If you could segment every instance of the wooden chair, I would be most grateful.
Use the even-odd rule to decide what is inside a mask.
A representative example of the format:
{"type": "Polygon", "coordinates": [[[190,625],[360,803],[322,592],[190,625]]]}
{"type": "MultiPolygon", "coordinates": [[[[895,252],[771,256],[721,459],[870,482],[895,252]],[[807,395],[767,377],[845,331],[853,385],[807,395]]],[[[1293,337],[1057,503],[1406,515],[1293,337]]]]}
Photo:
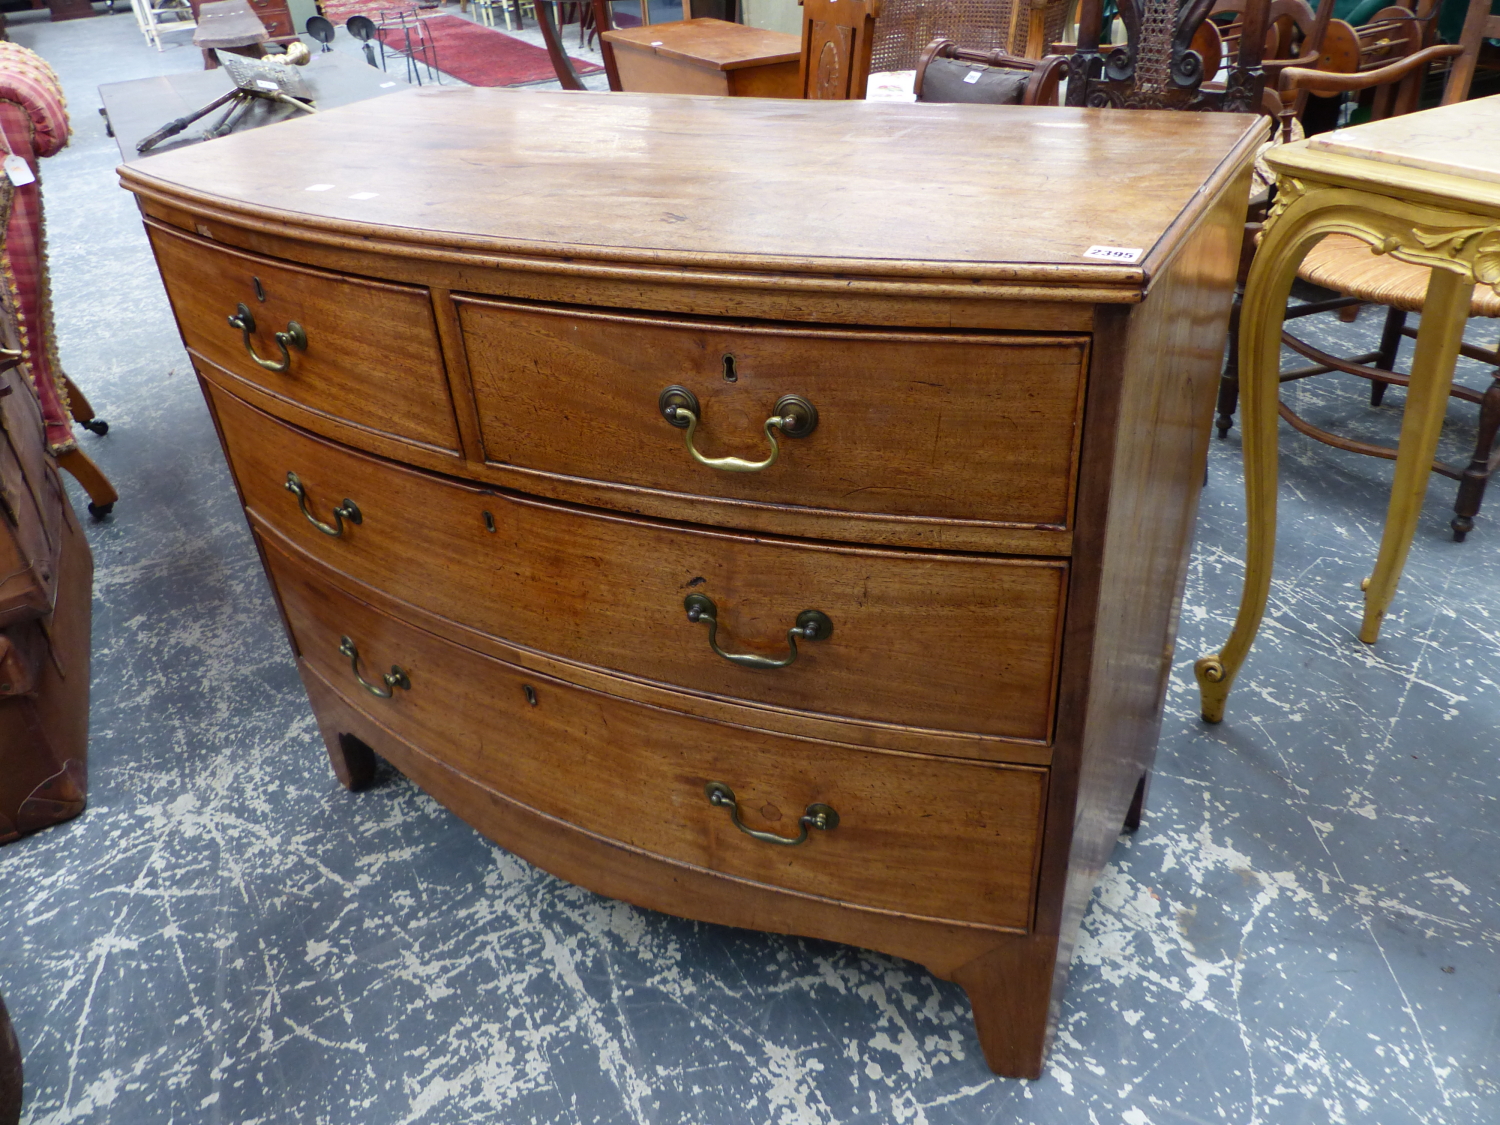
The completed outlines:
{"type": "MultiPolygon", "coordinates": [[[[1322,39],[1320,59],[1313,69],[1337,73],[1368,73],[1407,57],[1434,43],[1438,0],[1415,0],[1415,9],[1395,4],[1376,11],[1365,24],[1354,26],[1342,20],[1331,20],[1322,39]]],[[[1372,119],[1409,112],[1416,109],[1425,68],[1418,68],[1406,81],[1376,85],[1372,98],[1372,119]]],[[[1290,105],[1294,105],[1310,134],[1335,127],[1337,122],[1332,113],[1307,115],[1309,86],[1289,88],[1284,95],[1290,105]]],[[[1324,91],[1319,95],[1327,109],[1335,112],[1342,99],[1331,96],[1339,91],[1324,91]]]]}
{"type": "Polygon", "coordinates": [[[951,39],[936,39],[925,48],[918,59],[914,82],[914,92],[918,102],[960,102],[994,104],[1057,105],[1059,81],[1068,66],[1065,57],[1053,56],[1033,60],[1015,57],[997,49],[985,51],[960,48],[951,39]]]}
{"type": "Polygon", "coordinates": [[[39,161],[60,151],[68,143],[69,125],[60,85],[49,65],[33,52],[15,43],[0,43],[0,137],[8,151],[23,159],[35,178],[15,188],[7,177],[2,190],[7,218],[0,225],[0,257],[5,265],[0,306],[15,318],[30,382],[46,422],[48,445],[62,467],[75,477],[89,496],[89,512],[102,519],[110,513],[119,496],[103,473],[77,444],[71,424],[76,421],[102,436],[108,424],[96,418],[86,398],[63,370],[53,329],[52,297],[44,235],[44,201],[41,191],[39,161]]]}
{"type": "MultiPolygon", "coordinates": [[[[1312,248],[1299,270],[1299,278],[1341,295],[1335,298],[1293,305],[1286,314],[1288,320],[1326,311],[1376,304],[1388,308],[1378,350],[1349,357],[1335,357],[1284,331],[1283,342],[1313,364],[1282,373],[1282,383],[1338,371],[1371,381],[1371,405],[1380,405],[1388,385],[1406,386],[1409,378],[1394,372],[1402,339],[1417,335],[1405,322],[1410,313],[1422,311],[1430,270],[1372,254],[1367,244],[1347,235],[1331,234],[1312,248]]],[[[1376,108],[1386,107],[1385,117],[1399,113],[1403,106],[1415,107],[1423,73],[1434,60],[1452,58],[1442,100],[1445,106],[1465,99],[1484,39],[1500,36],[1500,16],[1490,15],[1491,0],[1471,0],[1459,44],[1418,48],[1396,62],[1366,70],[1339,74],[1294,67],[1281,72],[1282,93],[1360,91],[1394,88],[1394,94],[1377,99],[1376,108]]],[[[1432,471],[1460,482],[1452,524],[1455,541],[1464,541],[1478,513],[1489,477],[1500,464],[1495,440],[1500,427],[1500,349],[1463,344],[1462,355],[1496,367],[1495,377],[1486,391],[1453,385],[1451,396],[1480,405],[1480,417],[1475,448],[1467,467],[1435,462],[1432,471]]],[[[1279,413],[1298,431],[1337,448],[1394,460],[1397,450],[1347,438],[1316,427],[1282,404],[1279,413]]],[[[1237,370],[1227,369],[1217,422],[1221,438],[1227,433],[1237,401],[1237,370]]],[[[1500,298],[1487,286],[1476,287],[1470,311],[1473,316],[1500,318],[1500,298]]],[[[1288,119],[1295,108],[1288,104],[1288,119]]]]}
{"type": "MultiPolygon", "coordinates": [[[[1334,7],[1332,3],[1321,3],[1316,12],[1303,0],[1271,0],[1266,17],[1267,26],[1261,60],[1267,86],[1261,98],[1264,112],[1279,116],[1283,106],[1276,88],[1280,71],[1295,66],[1328,69],[1325,42],[1334,7]]],[[[1204,74],[1216,75],[1224,57],[1238,57],[1244,22],[1244,0],[1216,0],[1208,20],[1198,29],[1192,47],[1204,56],[1204,74]]]]}
{"type": "Polygon", "coordinates": [[[1127,43],[1109,46],[1102,54],[1103,0],[1080,0],[1078,43],[1069,60],[1067,104],[1074,106],[1208,110],[1252,112],[1263,108],[1264,72],[1262,68],[1271,0],[1242,0],[1237,51],[1225,84],[1219,88],[1205,63],[1213,60],[1217,28],[1204,29],[1215,0],[1186,0],[1179,9],[1177,0],[1118,0],[1119,15],[1126,31],[1127,43]]]}
{"type": "Polygon", "coordinates": [[[871,67],[874,30],[882,11],[882,0],[801,0],[803,8],[801,60],[799,82],[802,98],[826,100],[864,100],[871,67]]]}

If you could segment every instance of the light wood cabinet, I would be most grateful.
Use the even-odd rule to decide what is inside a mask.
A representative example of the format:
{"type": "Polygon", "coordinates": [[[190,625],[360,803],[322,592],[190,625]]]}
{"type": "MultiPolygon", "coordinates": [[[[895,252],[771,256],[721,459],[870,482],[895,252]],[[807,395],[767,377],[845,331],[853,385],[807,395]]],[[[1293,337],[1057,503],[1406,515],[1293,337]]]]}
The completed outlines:
{"type": "Polygon", "coordinates": [[[551,871],[608,895],[694,918],[863,944],[917,960],[969,991],[986,1059],[1002,1075],[1037,1076],[1082,910],[1122,825],[1138,816],[1157,737],[1237,258],[1256,123],[1230,116],[461,90],[400,95],[125,165],[275,591],[336,773],[354,789],[368,781],[377,752],[491,838],[551,871]],[[1095,244],[1140,248],[1137,262],[1099,262],[1086,254],[1095,244]]]}

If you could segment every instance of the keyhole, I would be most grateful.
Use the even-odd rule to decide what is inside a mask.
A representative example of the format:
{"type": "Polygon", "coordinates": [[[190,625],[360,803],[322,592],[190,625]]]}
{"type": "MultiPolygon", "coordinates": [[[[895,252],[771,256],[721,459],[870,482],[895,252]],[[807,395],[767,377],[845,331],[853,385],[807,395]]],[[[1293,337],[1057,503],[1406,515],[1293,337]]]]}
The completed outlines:
{"type": "Polygon", "coordinates": [[[496,526],[491,512],[486,510],[482,512],[483,520],[486,530],[491,533],[496,533],[496,526]]]}
{"type": "Polygon", "coordinates": [[[538,699],[535,691],[531,685],[527,684],[523,684],[523,690],[528,704],[534,707],[538,705],[538,699]]]}
{"type": "Polygon", "coordinates": [[[732,354],[725,354],[723,357],[723,376],[725,381],[733,383],[737,381],[737,374],[735,358],[732,354]]]}
{"type": "Polygon", "coordinates": [[[258,277],[253,277],[252,280],[255,294],[259,302],[264,303],[266,300],[266,294],[261,281],[258,277]]]}

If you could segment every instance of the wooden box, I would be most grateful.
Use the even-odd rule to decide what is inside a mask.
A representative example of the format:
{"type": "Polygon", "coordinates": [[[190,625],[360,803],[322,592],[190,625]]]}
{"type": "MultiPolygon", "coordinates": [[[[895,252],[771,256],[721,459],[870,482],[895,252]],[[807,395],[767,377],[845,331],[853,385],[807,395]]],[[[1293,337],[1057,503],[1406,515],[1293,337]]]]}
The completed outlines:
{"type": "Polygon", "coordinates": [[[698,94],[745,97],[797,98],[801,43],[799,37],[706,17],[605,32],[603,38],[613,46],[622,89],[629,92],[698,94]]]}

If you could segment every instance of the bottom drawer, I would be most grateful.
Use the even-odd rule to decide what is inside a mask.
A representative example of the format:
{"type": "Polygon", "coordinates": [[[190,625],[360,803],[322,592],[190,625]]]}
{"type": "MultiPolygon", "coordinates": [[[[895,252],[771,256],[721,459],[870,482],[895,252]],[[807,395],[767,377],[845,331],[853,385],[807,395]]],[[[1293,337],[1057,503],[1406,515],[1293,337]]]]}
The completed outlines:
{"type": "Polygon", "coordinates": [[[662,858],[808,895],[898,913],[1010,930],[1029,927],[1047,770],[877,751],[780,736],[620,699],[530,672],[453,644],[388,615],[336,587],[323,569],[261,541],[299,656],[358,711],[477,782],[535,809],[662,858]],[[791,847],[752,837],[735,826],[795,839],[812,804],[834,810],[837,824],[807,829],[805,841],[791,847]],[[733,791],[735,806],[711,803],[707,790],[714,782],[733,791]]]}

